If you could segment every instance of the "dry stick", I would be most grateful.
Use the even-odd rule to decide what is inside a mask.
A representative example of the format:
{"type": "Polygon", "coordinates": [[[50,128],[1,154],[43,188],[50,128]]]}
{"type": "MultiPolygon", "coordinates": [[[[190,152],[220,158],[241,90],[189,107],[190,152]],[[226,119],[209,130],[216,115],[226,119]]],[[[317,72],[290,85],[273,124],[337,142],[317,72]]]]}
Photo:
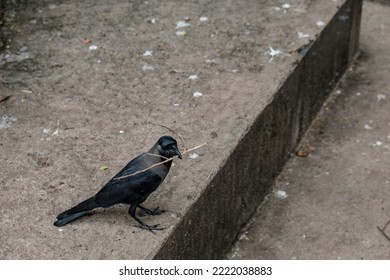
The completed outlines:
{"type": "Polygon", "coordinates": [[[185,154],[192,151],[200,148],[206,145],[207,145],[207,143],[203,143],[203,144],[196,146],[190,149],[187,149],[182,153],[185,154]]]}
{"type": "Polygon", "coordinates": [[[148,155],[162,158],[166,160],[168,159],[168,158],[161,155],[154,154],[150,153],[143,153],[147,155],[148,155]]]}
{"type": "MultiPolygon", "coordinates": [[[[168,158],[163,161],[152,165],[147,168],[135,172],[131,174],[126,175],[115,178],[114,179],[114,180],[118,180],[129,177],[134,176],[141,173],[151,169],[157,166],[161,165],[165,163],[173,160],[176,158],[178,158],[177,154],[176,156],[172,157],[173,158],[168,158]]],[[[203,144],[196,146],[190,149],[186,150],[182,153],[183,155],[189,152],[193,151],[202,147],[206,145],[208,143],[203,143],[203,144]]],[[[146,154],[164,158],[166,158],[159,155],[147,153],[146,154]]]]}
{"type": "Polygon", "coordinates": [[[389,242],[390,240],[390,238],[385,232],[386,227],[390,224],[390,219],[385,225],[383,228],[380,228],[378,225],[377,228],[384,236],[389,242]]]}
{"type": "Polygon", "coordinates": [[[12,83],[6,80],[2,79],[0,81],[4,84],[10,84],[12,83]]]}
{"type": "Polygon", "coordinates": [[[12,97],[12,95],[6,95],[8,96],[4,96],[0,97],[0,103],[5,101],[12,97]]]}

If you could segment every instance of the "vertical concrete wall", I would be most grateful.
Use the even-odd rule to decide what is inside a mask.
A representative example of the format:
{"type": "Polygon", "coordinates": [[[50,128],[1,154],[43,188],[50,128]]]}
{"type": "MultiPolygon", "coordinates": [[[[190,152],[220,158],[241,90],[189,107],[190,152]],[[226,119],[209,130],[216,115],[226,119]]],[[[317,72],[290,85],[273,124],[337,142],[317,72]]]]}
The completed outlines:
{"type": "Polygon", "coordinates": [[[302,51],[303,57],[291,74],[275,95],[273,100],[259,115],[254,123],[243,137],[234,151],[210,183],[206,190],[187,212],[180,223],[174,230],[155,255],[155,259],[221,259],[230,247],[240,229],[248,220],[264,197],[269,191],[275,178],[278,174],[302,135],[318,112],[324,102],[333,88],[355,56],[358,46],[362,0],[350,0],[345,2],[315,42],[302,51]]]}

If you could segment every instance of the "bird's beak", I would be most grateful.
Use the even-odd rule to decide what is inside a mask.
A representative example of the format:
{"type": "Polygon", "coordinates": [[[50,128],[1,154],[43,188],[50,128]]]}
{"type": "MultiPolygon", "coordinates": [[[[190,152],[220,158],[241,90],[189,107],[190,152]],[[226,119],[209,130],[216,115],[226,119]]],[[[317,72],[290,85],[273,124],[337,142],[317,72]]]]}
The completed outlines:
{"type": "Polygon", "coordinates": [[[178,146],[177,148],[175,145],[174,150],[176,153],[179,159],[182,159],[182,156],[178,148],[178,146]]]}

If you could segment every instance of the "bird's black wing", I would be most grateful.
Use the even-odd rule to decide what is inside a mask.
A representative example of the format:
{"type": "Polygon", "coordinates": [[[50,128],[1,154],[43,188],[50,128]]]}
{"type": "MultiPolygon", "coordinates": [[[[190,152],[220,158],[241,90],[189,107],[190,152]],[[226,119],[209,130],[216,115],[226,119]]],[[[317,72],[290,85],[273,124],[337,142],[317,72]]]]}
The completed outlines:
{"type": "MultiPolygon", "coordinates": [[[[117,173],[109,182],[110,182],[119,177],[121,177],[127,175],[132,174],[138,171],[145,169],[149,168],[148,167],[145,163],[145,159],[146,155],[145,154],[141,154],[130,161],[126,166],[122,168],[122,170],[117,173]]],[[[106,185],[102,187],[104,188],[107,186],[106,185]]]]}
{"type": "Polygon", "coordinates": [[[144,155],[140,155],[131,161],[116,175],[95,195],[95,200],[98,205],[102,207],[107,207],[119,203],[131,203],[135,201],[143,200],[160,185],[164,178],[162,178],[151,170],[147,170],[135,175],[120,179],[115,179],[120,177],[133,174],[138,171],[146,169],[150,166],[145,165],[144,155]]]}

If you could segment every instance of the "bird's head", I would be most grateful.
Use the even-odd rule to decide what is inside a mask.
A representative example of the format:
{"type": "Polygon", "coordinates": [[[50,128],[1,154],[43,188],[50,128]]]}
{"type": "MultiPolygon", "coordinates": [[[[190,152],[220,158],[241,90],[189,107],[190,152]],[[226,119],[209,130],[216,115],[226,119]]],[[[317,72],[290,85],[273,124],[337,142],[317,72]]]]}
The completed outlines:
{"type": "Polygon", "coordinates": [[[169,136],[162,136],[158,141],[158,151],[160,155],[165,157],[167,158],[171,158],[175,156],[178,156],[181,160],[182,158],[182,156],[177,145],[177,142],[173,137],[169,136]]]}

